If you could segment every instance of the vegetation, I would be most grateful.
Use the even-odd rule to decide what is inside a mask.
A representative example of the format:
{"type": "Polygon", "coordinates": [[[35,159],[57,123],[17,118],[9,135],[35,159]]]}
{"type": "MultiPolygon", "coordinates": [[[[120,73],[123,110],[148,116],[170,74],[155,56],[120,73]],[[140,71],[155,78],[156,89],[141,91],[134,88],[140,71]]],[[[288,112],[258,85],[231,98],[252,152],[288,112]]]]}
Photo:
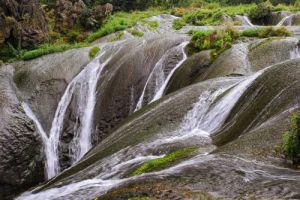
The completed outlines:
{"type": "Polygon", "coordinates": [[[44,55],[52,53],[61,52],[65,51],[69,49],[80,48],[84,47],[87,45],[84,43],[79,43],[77,44],[64,44],[60,45],[44,44],[40,46],[39,47],[38,49],[26,51],[22,54],[21,58],[24,60],[28,60],[36,58],[41,56],[44,55]]]}
{"type": "Polygon", "coordinates": [[[236,41],[239,37],[240,36],[238,31],[233,28],[228,26],[224,29],[216,30],[205,30],[195,31],[191,32],[192,36],[191,42],[189,43],[188,48],[188,54],[192,54],[196,52],[199,52],[203,50],[207,50],[211,49],[215,51],[215,56],[227,49],[230,48],[234,41],[236,41]]]}
{"type": "Polygon", "coordinates": [[[186,24],[184,20],[182,19],[176,19],[176,21],[175,19],[172,26],[174,28],[172,29],[179,30],[185,26],[186,24]]]}
{"type": "Polygon", "coordinates": [[[100,50],[100,48],[98,47],[94,47],[90,49],[89,53],[89,57],[92,59],[94,59],[100,50]]]}
{"type": "Polygon", "coordinates": [[[192,153],[198,149],[198,147],[189,147],[182,149],[178,150],[164,156],[164,157],[149,161],[143,164],[139,167],[131,174],[132,176],[141,175],[141,174],[155,171],[163,169],[168,167],[173,164],[177,161],[181,160],[190,156],[191,156],[192,153]]]}
{"type": "Polygon", "coordinates": [[[300,163],[300,113],[295,113],[297,114],[293,114],[290,119],[291,126],[290,130],[283,133],[283,139],[282,150],[286,158],[290,160],[295,164],[296,164],[300,163]]]}
{"type": "Polygon", "coordinates": [[[130,29],[129,32],[134,36],[139,37],[143,37],[144,35],[144,33],[139,31],[138,30],[134,28],[135,29],[130,29]]]}
{"type": "Polygon", "coordinates": [[[262,38],[273,37],[286,37],[291,35],[291,31],[290,33],[285,27],[276,28],[272,27],[269,27],[265,28],[257,28],[249,29],[242,31],[241,35],[247,37],[258,37],[262,38]]]}
{"type": "Polygon", "coordinates": [[[119,31],[121,32],[117,32],[112,38],[111,41],[114,42],[112,41],[117,41],[121,39],[124,34],[124,31],[119,31]]]}
{"type": "Polygon", "coordinates": [[[149,9],[151,10],[143,11],[137,11],[130,13],[120,12],[115,14],[115,15],[108,17],[108,18],[99,30],[89,35],[87,39],[87,42],[92,42],[99,38],[112,33],[130,28],[134,26],[137,22],[150,17],[154,15],[157,15],[163,12],[165,12],[164,11],[157,9],[149,9]]]}

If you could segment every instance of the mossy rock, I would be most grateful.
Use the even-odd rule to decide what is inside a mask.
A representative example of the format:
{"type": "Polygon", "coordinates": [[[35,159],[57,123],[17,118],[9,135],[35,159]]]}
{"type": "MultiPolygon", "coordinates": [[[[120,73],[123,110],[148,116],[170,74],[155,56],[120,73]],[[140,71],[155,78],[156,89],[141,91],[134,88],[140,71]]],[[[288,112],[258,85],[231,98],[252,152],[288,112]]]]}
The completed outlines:
{"type": "Polygon", "coordinates": [[[178,68],[172,77],[166,89],[166,94],[168,94],[187,86],[193,83],[193,82],[198,76],[206,71],[208,67],[211,60],[211,55],[210,50],[206,50],[208,51],[203,51],[199,53],[195,54],[187,59],[182,65],[179,69],[178,68]]]}
{"type": "Polygon", "coordinates": [[[100,50],[100,48],[98,47],[94,47],[90,49],[89,53],[89,57],[92,59],[94,59],[100,50]]]}

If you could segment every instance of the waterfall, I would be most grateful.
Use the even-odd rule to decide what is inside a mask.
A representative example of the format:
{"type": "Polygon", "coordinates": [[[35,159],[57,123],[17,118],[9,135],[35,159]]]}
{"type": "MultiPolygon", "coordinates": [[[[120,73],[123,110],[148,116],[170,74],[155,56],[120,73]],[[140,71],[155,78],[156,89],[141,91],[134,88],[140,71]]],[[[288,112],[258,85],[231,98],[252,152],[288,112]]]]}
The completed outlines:
{"type": "Polygon", "coordinates": [[[290,15],[285,17],[275,26],[278,27],[279,27],[285,24],[286,22],[287,25],[285,26],[291,26],[292,24],[292,20],[294,15],[290,15]]]}
{"type": "Polygon", "coordinates": [[[74,130],[75,132],[74,137],[70,145],[70,150],[73,163],[77,162],[91,147],[91,138],[93,122],[93,117],[96,100],[96,87],[102,71],[109,61],[112,56],[104,62],[101,63],[102,56],[107,52],[103,49],[100,54],[83,69],[70,83],[67,87],[58,105],[52,124],[50,132],[48,137],[37,118],[26,103],[22,103],[23,107],[28,117],[34,121],[42,138],[45,148],[46,161],[45,165],[46,165],[47,178],[50,179],[60,172],[59,155],[58,151],[60,135],[62,131],[66,112],[74,96],[77,98],[76,123],[74,130]]]}
{"type": "Polygon", "coordinates": [[[164,91],[169,81],[174,73],[178,67],[180,67],[187,57],[184,51],[185,46],[189,43],[187,42],[183,42],[183,43],[167,51],[160,59],[156,64],[147,80],[142,93],[136,106],[135,111],[140,110],[143,105],[145,102],[148,103],[152,102],[162,97],[164,91]],[[183,57],[170,72],[166,78],[164,71],[165,63],[164,63],[168,58],[169,55],[175,51],[180,51],[183,55],[183,57]],[[151,97],[151,99],[146,102],[145,99],[146,90],[148,89],[150,82],[154,80],[153,79],[155,80],[154,93],[153,97],[151,97]]]}
{"type": "Polygon", "coordinates": [[[254,27],[256,25],[253,25],[249,18],[247,17],[249,16],[246,16],[236,15],[236,18],[243,24],[241,25],[254,27]]]}
{"type": "Polygon", "coordinates": [[[297,46],[292,50],[290,52],[290,59],[292,59],[299,58],[300,56],[299,47],[297,46]]]}

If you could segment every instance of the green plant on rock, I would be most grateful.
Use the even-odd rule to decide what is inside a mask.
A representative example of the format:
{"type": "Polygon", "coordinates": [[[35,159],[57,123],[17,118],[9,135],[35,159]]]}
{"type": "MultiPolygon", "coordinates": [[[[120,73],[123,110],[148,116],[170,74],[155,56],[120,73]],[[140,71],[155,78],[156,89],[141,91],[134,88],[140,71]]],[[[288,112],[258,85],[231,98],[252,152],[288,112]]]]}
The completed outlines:
{"type": "Polygon", "coordinates": [[[140,175],[146,173],[160,170],[166,168],[170,166],[176,162],[188,157],[191,156],[192,153],[198,149],[198,147],[186,147],[186,148],[175,151],[164,156],[164,157],[152,160],[149,161],[143,164],[134,171],[131,175],[132,176],[140,175]]]}
{"type": "Polygon", "coordinates": [[[139,31],[136,29],[130,29],[129,32],[134,36],[139,37],[143,37],[144,35],[144,33],[140,31],[139,31]]]}
{"type": "Polygon", "coordinates": [[[283,133],[283,138],[282,151],[287,159],[291,160],[294,164],[296,164],[300,163],[300,113],[295,113],[297,114],[293,114],[290,119],[291,126],[290,130],[287,131],[283,133]]]}
{"type": "Polygon", "coordinates": [[[117,41],[121,39],[124,34],[124,31],[119,31],[121,32],[117,32],[111,39],[111,41],[117,41]]]}
{"type": "Polygon", "coordinates": [[[172,24],[173,29],[178,30],[179,30],[184,27],[186,23],[185,22],[183,19],[177,19],[173,21],[173,26],[172,24]]]}
{"type": "Polygon", "coordinates": [[[285,27],[276,28],[272,27],[268,27],[266,28],[255,28],[249,29],[242,31],[241,35],[247,37],[258,37],[262,38],[275,37],[286,37],[291,35],[291,32],[285,27]]]}
{"type": "Polygon", "coordinates": [[[235,29],[231,27],[226,27],[225,29],[215,30],[203,30],[191,32],[193,33],[191,42],[188,46],[191,52],[199,52],[203,50],[210,50],[210,49],[214,50],[218,53],[223,51],[231,47],[232,43],[237,39],[239,38],[239,32],[235,29]]]}
{"type": "Polygon", "coordinates": [[[252,21],[258,24],[265,24],[267,19],[270,15],[272,11],[273,7],[272,3],[270,1],[266,1],[259,4],[250,11],[249,16],[252,21]]]}
{"type": "Polygon", "coordinates": [[[90,49],[89,53],[89,57],[92,59],[94,59],[100,50],[100,48],[98,47],[94,47],[90,49]]]}

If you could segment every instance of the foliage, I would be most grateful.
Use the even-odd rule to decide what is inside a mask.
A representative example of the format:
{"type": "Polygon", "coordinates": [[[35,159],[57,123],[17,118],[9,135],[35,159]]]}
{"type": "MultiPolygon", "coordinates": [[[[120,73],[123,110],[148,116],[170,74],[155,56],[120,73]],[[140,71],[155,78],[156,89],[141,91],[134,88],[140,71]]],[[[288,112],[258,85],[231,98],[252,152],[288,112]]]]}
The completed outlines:
{"type": "Polygon", "coordinates": [[[138,30],[134,28],[135,29],[130,29],[129,32],[134,36],[139,37],[143,37],[144,35],[144,33],[140,31],[138,31],[138,30]]]}
{"type": "Polygon", "coordinates": [[[92,59],[94,59],[100,50],[100,48],[98,47],[92,47],[89,52],[89,57],[92,59]]]}
{"type": "Polygon", "coordinates": [[[262,38],[273,37],[284,37],[289,36],[292,34],[286,28],[286,27],[275,28],[273,27],[269,27],[265,28],[257,28],[247,29],[242,32],[241,35],[247,37],[258,37],[262,38]]]}
{"type": "Polygon", "coordinates": [[[270,15],[272,11],[273,7],[273,5],[269,2],[271,1],[267,1],[259,4],[253,8],[251,10],[249,14],[250,19],[257,24],[265,24],[265,23],[267,19],[270,15]]]}
{"type": "Polygon", "coordinates": [[[117,41],[121,39],[124,34],[124,31],[119,31],[121,32],[117,32],[111,39],[112,43],[114,41],[117,41]]]}
{"type": "Polygon", "coordinates": [[[184,27],[186,23],[185,22],[183,19],[177,19],[173,21],[173,26],[172,24],[173,29],[178,30],[179,30],[184,27]]]}
{"type": "Polygon", "coordinates": [[[143,164],[139,167],[131,174],[132,176],[141,175],[141,174],[159,170],[164,168],[168,167],[175,162],[188,157],[195,151],[199,148],[197,147],[186,147],[186,148],[175,151],[164,156],[164,157],[152,160],[149,161],[143,164]]]}
{"type": "Polygon", "coordinates": [[[146,20],[141,20],[142,24],[145,24],[143,25],[147,24],[150,31],[151,30],[157,30],[159,28],[159,24],[158,21],[146,20]]]}
{"type": "Polygon", "coordinates": [[[137,22],[152,16],[162,13],[162,10],[152,9],[146,11],[140,12],[142,11],[136,11],[131,13],[119,12],[112,16],[109,16],[100,29],[99,29],[95,32],[89,35],[87,39],[87,42],[92,42],[99,38],[104,36],[118,31],[125,30],[126,28],[130,28],[134,26],[137,22]]]}
{"type": "Polygon", "coordinates": [[[76,44],[65,44],[59,45],[45,44],[41,45],[38,49],[32,50],[27,51],[22,54],[21,58],[24,60],[30,60],[44,55],[52,53],[61,52],[65,51],[69,49],[85,47],[87,45],[84,43],[80,43],[76,44]]]}
{"type": "Polygon", "coordinates": [[[291,126],[290,130],[283,133],[283,139],[282,150],[287,159],[289,159],[293,161],[295,163],[300,162],[300,113],[295,113],[297,114],[293,114],[290,119],[291,126]]]}
{"type": "Polygon", "coordinates": [[[239,38],[239,32],[233,28],[231,27],[226,27],[225,29],[215,30],[202,30],[193,32],[192,39],[189,45],[188,45],[190,49],[194,52],[198,52],[204,50],[214,49],[217,53],[223,51],[228,48],[230,48],[232,44],[235,40],[239,38]]]}

